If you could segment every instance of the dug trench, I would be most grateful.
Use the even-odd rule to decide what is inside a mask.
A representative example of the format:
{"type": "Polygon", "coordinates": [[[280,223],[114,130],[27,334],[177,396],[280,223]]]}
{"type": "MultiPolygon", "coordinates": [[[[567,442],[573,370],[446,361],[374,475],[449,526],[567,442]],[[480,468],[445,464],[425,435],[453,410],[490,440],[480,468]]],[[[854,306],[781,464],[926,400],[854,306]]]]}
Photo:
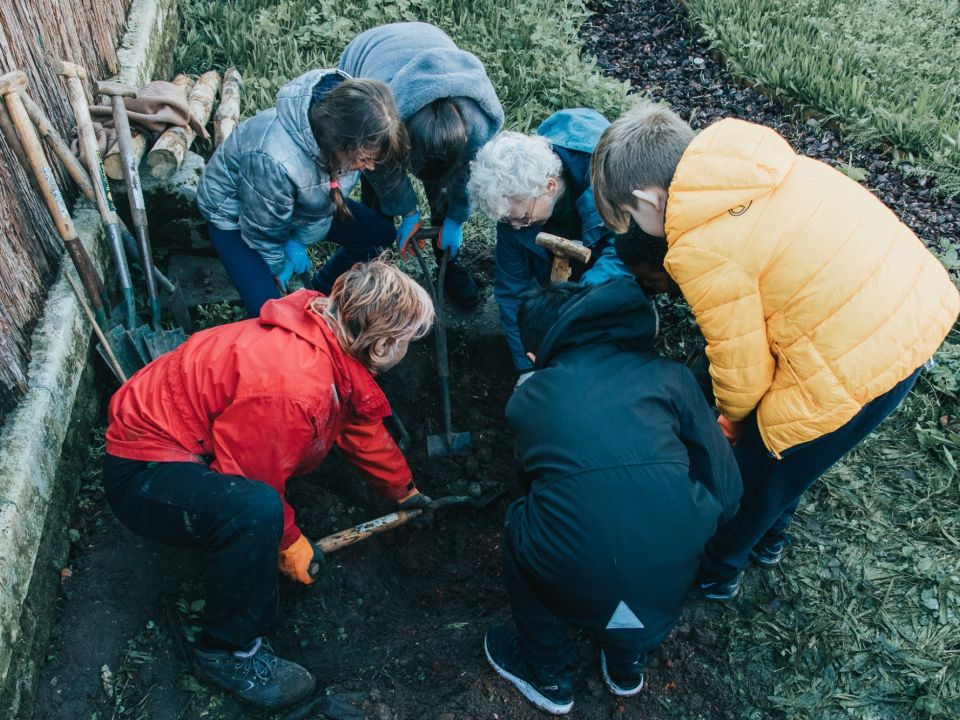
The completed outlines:
{"type": "MultiPolygon", "coordinates": [[[[441,432],[433,337],[415,344],[402,364],[379,379],[414,440],[407,454],[419,486],[432,497],[504,488],[505,494],[486,508],[448,508],[437,512],[432,529],[399,528],[330,555],[315,586],[308,588],[280,579],[284,621],[271,638],[279,653],[307,666],[318,678],[317,696],[307,705],[269,716],[193,679],[189,663],[202,609],[202,560],[200,552],[151,544],[118,525],[103,497],[99,482],[103,427],[92,429],[72,532],[73,550],[62,576],[57,616],[43,668],[33,717],[37,720],[81,718],[319,718],[395,720],[463,720],[485,718],[531,718],[542,717],[487,666],[482,649],[483,633],[491,624],[509,620],[510,612],[500,573],[500,531],[506,505],[521,492],[515,481],[513,440],[502,415],[513,386],[513,372],[502,338],[465,322],[450,329],[454,429],[471,431],[474,445],[467,455],[430,460],[426,452],[426,435],[441,432]]],[[[579,637],[575,718],[616,718],[733,717],[718,694],[702,684],[696,666],[717,650],[688,616],[651,659],[647,688],[638,698],[618,702],[606,692],[599,674],[599,649],[588,637],[579,637]]],[[[315,475],[291,480],[288,495],[304,532],[318,538],[391,511],[392,505],[375,494],[352,467],[334,451],[315,475]]],[[[250,428],[250,442],[264,442],[284,428],[250,428]]]]}

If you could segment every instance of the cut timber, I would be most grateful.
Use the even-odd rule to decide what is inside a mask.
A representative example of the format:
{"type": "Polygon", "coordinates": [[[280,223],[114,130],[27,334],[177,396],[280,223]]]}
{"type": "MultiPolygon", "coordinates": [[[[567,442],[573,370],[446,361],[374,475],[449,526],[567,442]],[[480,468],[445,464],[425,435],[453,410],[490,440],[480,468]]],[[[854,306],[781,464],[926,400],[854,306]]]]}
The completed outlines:
{"type": "Polygon", "coordinates": [[[220,103],[217,111],[214,125],[215,133],[215,146],[219,146],[230,134],[235,128],[239,121],[240,111],[240,94],[242,83],[241,75],[235,67],[231,67],[224,74],[223,84],[220,103]]]}
{"type": "MultiPolygon", "coordinates": [[[[104,165],[107,176],[113,180],[124,180],[121,154],[117,143],[113,143],[104,156],[104,165]]],[[[138,164],[141,162],[147,146],[147,137],[140,132],[132,130],[132,149],[138,164]]],[[[171,82],[183,88],[185,97],[188,97],[194,85],[194,81],[189,75],[179,74],[171,82]]]]}
{"type": "MultiPolygon", "coordinates": [[[[170,177],[180,167],[187,152],[195,137],[195,132],[190,126],[185,127],[171,127],[162,134],[149,153],[147,160],[152,176],[162,179],[170,177]]],[[[220,77],[218,71],[210,71],[199,77],[188,97],[188,104],[191,116],[203,127],[209,121],[220,84],[220,77]]]]}

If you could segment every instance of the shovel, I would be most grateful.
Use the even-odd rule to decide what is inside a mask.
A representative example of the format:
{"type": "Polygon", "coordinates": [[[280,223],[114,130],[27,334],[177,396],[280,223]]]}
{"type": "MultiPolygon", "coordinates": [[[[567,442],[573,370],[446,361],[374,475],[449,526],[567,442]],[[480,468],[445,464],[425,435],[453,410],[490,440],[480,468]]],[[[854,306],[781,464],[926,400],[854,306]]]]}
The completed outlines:
{"type": "Polygon", "coordinates": [[[424,282],[433,300],[436,311],[436,338],[437,368],[443,412],[444,435],[431,435],[427,437],[427,447],[428,457],[432,459],[469,451],[472,443],[470,432],[455,433],[452,428],[452,418],[448,353],[446,338],[443,302],[443,286],[447,267],[451,254],[447,249],[442,256],[436,287],[432,281],[418,240],[435,239],[439,236],[439,227],[428,227],[418,231],[416,236],[411,242],[424,277],[424,282]]]}
{"type": "MultiPolygon", "coordinates": [[[[422,514],[426,510],[418,508],[409,510],[398,510],[389,514],[324,537],[315,542],[325,555],[335,552],[377,534],[382,533],[405,524],[422,514]]],[[[477,509],[487,507],[506,493],[506,489],[496,487],[481,493],[478,497],[466,496],[450,496],[439,498],[430,503],[429,509],[433,510],[454,506],[465,506],[477,509]]],[[[313,577],[319,570],[319,566],[311,565],[310,573],[313,577]]]]}

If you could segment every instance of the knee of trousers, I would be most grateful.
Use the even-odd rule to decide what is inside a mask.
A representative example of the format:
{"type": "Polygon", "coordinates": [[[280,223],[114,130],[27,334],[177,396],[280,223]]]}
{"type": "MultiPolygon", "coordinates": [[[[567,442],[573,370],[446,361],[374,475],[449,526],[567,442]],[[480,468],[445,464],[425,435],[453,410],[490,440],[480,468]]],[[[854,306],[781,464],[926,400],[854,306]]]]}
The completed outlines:
{"type": "Polygon", "coordinates": [[[279,543],[283,532],[284,520],[283,507],[280,496],[274,489],[266,484],[237,477],[237,486],[230,488],[225,492],[221,506],[224,514],[229,518],[229,527],[235,534],[253,535],[279,543]]]}

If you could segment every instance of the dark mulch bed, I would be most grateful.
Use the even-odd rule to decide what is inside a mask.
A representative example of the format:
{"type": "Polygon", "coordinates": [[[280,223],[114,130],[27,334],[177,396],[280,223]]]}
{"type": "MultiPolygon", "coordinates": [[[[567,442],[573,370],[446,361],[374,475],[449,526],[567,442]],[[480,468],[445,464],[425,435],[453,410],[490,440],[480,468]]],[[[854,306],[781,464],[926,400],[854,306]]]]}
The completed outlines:
{"type": "Polygon", "coordinates": [[[592,2],[593,15],[582,30],[589,51],[596,55],[602,70],[618,79],[630,81],[637,90],[666,101],[698,130],[723,117],[735,117],[767,125],[784,135],[797,151],[836,166],[849,164],[868,173],[864,183],[931,247],[945,249],[960,233],[960,199],[936,196],[932,179],[905,176],[904,167],[895,164],[889,151],[865,148],[844,141],[837,131],[795,109],[788,100],[780,101],[735,79],[698,29],[692,25],[683,4],[676,0],[635,0],[624,2],[592,2]]]}

